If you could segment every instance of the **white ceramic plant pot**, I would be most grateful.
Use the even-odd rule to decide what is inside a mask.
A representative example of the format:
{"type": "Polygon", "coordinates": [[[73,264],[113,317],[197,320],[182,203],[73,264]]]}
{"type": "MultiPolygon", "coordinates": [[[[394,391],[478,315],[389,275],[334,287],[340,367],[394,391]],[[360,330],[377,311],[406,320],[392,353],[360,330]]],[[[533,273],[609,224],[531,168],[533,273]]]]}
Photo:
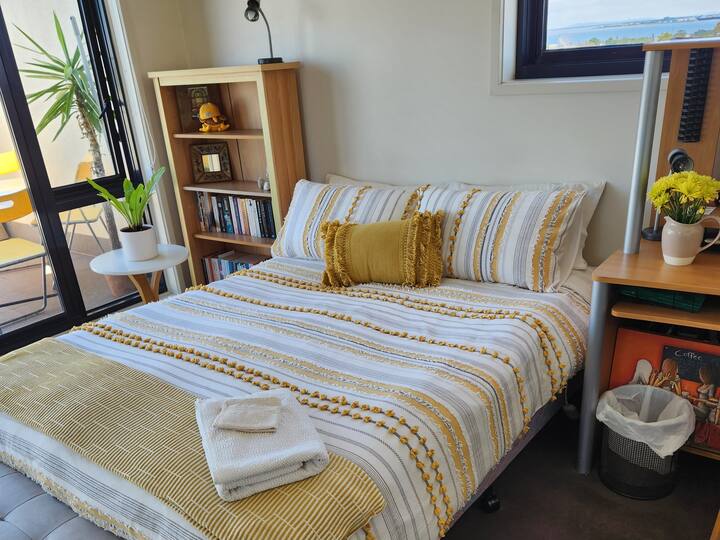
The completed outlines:
{"type": "Polygon", "coordinates": [[[145,225],[143,231],[129,231],[126,227],[118,231],[119,238],[122,245],[124,257],[129,261],[141,261],[151,259],[158,255],[156,234],[152,226],[145,225]]]}

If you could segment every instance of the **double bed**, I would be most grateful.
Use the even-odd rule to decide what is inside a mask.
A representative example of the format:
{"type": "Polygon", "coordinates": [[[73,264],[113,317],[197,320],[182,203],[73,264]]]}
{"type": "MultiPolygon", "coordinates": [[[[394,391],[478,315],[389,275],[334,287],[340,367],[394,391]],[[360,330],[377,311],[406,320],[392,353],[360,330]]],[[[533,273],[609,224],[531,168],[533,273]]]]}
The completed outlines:
{"type": "MultiPolygon", "coordinates": [[[[147,374],[198,397],[242,396],[263,389],[285,387],[306,407],[329,451],[359,466],[376,485],[386,505],[354,538],[427,539],[441,537],[452,523],[547,418],[548,408],[582,366],[585,353],[589,307],[589,272],[576,271],[558,293],[538,293],[512,286],[445,278],[438,287],[418,289],[372,284],[332,290],[320,286],[324,262],[276,257],[233,277],[84,325],[58,338],[61,343],[147,374]]],[[[0,459],[18,468],[82,515],[124,537],[196,539],[208,536],[183,516],[146,491],[73,452],[69,448],[3,413],[0,417],[0,459]]]]}

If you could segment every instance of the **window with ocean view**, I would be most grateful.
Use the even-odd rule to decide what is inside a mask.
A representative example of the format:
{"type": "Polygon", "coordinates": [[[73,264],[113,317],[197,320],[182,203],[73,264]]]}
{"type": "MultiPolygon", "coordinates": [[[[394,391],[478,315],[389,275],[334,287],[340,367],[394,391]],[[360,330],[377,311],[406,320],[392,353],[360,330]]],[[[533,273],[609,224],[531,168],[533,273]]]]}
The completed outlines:
{"type": "Polygon", "coordinates": [[[548,50],[617,45],[639,44],[651,41],[665,41],[673,39],[720,37],[720,2],[716,0],[694,0],[672,1],[654,0],[629,2],[625,0],[548,0],[546,46],[548,50]]]}
{"type": "Polygon", "coordinates": [[[518,7],[515,76],[519,79],[621,75],[641,73],[643,65],[642,43],[691,39],[720,39],[720,0],[516,0],[518,7]]]}

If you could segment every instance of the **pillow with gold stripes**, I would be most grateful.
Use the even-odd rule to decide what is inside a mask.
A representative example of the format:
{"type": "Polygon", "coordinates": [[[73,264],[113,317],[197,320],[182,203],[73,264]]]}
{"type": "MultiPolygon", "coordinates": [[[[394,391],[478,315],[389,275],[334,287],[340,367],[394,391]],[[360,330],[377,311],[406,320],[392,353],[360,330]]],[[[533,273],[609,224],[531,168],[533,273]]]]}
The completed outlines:
{"type": "Polygon", "coordinates": [[[438,286],[442,275],[441,242],[442,211],[435,214],[416,212],[407,219],[366,224],[331,222],[324,222],[321,227],[325,248],[326,268],[323,275],[323,284],[332,287],[345,287],[369,282],[403,285],[413,287],[438,286]]]}
{"type": "Polygon", "coordinates": [[[483,191],[477,188],[461,190],[431,187],[423,191],[419,206],[420,211],[444,211],[446,215],[443,233],[443,253],[444,275],[477,281],[509,284],[540,292],[555,292],[567,279],[572,271],[576,253],[581,239],[580,206],[585,193],[572,190],[549,191],[483,191]]]}
{"type": "Polygon", "coordinates": [[[409,217],[416,209],[418,196],[415,192],[402,188],[374,188],[369,186],[349,185],[331,185],[301,180],[296,184],[289,210],[279,234],[272,247],[272,256],[278,256],[322,260],[324,251],[320,230],[321,223],[328,221],[351,222],[364,224],[403,219],[409,217]]]}

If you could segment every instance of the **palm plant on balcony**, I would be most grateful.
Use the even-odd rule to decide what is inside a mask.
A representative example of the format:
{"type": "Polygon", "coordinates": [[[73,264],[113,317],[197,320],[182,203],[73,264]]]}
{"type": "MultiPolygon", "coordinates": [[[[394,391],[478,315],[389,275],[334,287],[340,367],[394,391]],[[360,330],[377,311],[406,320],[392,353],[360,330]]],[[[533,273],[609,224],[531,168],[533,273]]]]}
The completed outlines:
{"type": "MultiPolygon", "coordinates": [[[[79,45],[71,53],[58,17],[53,12],[54,24],[60,52],[57,56],[41,45],[26,32],[16,26],[17,30],[23,35],[29,45],[17,45],[33,54],[34,58],[19,71],[29,78],[47,81],[47,86],[26,96],[30,104],[42,99],[50,105],[36,126],[36,133],[40,133],[53,124],[58,124],[53,141],[60,135],[73,117],[77,120],[81,136],[88,141],[90,154],[92,158],[92,174],[95,179],[105,176],[105,168],[103,162],[100,143],[100,137],[103,127],[101,116],[101,108],[94,92],[90,77],[83,62],[79,45]]],[[[120,247],[114,216],[110,204],[104,203],[104,216],[113,249],[120,247]]]]}

